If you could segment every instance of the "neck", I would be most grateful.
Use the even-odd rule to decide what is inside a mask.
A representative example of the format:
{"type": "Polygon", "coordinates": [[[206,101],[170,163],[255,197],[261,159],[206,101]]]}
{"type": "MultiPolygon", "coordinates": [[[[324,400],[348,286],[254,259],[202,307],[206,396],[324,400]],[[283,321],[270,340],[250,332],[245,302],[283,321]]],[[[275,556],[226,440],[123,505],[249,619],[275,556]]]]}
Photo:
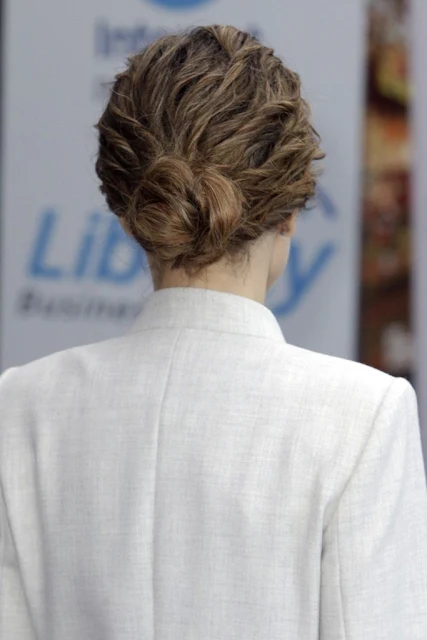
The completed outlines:
{"type": "Polygon", "coordinates": [[[199,274],[191,276],[181,270],[164,270],[156,275],[153,272],[153,279],[156,290],[179,287],[205,289],[232,294],[251,299],[264,305],[267,291],[268,274],[262,269],[251,269],[249,264],[245,270],[234,268],[228,264],[215,264],[205,270],[199,274]]]}

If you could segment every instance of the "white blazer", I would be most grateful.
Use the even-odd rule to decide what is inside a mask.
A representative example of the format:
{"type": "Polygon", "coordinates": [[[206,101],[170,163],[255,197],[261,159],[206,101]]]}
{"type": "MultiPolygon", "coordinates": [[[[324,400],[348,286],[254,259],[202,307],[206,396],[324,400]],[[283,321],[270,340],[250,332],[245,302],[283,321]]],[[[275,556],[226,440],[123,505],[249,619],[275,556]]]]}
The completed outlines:
{"type": "Polygon", "coordinates": [[[132,331],[122,338],[66,351],[3,374],[0,384],[1,563],[0,568],[0,640],[379,640],[427,640],[427,500],[415,396],[410,384],[358,364],[319,355],[286,344],[275,318],[264,306],[232,295],[196,290],[173,289],[153,294],[132,331]]]}

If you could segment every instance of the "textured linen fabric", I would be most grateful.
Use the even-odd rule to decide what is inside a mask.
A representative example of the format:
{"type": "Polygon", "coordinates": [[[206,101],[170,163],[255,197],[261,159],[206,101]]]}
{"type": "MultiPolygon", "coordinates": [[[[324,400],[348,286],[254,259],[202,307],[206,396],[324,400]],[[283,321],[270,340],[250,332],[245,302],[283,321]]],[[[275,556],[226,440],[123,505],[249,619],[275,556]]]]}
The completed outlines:
{"type": "Polygon", "coordinates": [[[1,487],[0,640],[318,640],[427,640],[427,499],[415,395],[409,384],[358,364],[316,354],[286,344],[275,318],[264,306],[236,296],[199,290],[172,289],[153,294],[132,331],[122,338],[66,351],[5,373],[0,380],[0,471],[1,487]]]}

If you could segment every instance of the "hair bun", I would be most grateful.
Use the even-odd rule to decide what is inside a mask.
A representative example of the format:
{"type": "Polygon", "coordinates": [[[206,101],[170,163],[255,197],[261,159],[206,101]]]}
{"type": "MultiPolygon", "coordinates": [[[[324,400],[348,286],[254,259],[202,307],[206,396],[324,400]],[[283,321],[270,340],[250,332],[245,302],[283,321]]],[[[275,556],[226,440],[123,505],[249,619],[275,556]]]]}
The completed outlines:
{"type": "Polygon", "coordinates": [[[174,267],[182,267],[188,269],[198,269],[214,263],[227,253],[235,231],[241,223],[243,199],[238,187],[214,167],[203,167],[193,170],[184,159],[176,155],[163,155],[155,160],[145,173],[135,192],[125,217],[127,223],[134,237],[146,251],[158,257],[161,261],[174,267]]]}
{"type": "Polygon", "coordinates": [[[156,262],[165,266],[197,271],[226,256],[230,258],[244,255],[251,242],[288,223],[294,211],[305,207],[315,193],[316,179],[313,162],[323,157],[316,132],[311,125],[310,110],[302,95],[299,77],[253,36],[230,26],[212,25],[162,37],[129,59],[127,67],[117,75],[108,103],[98,123],[99,147],[96,169],[108,206],[126,225],[134,237],[156,262]]]}

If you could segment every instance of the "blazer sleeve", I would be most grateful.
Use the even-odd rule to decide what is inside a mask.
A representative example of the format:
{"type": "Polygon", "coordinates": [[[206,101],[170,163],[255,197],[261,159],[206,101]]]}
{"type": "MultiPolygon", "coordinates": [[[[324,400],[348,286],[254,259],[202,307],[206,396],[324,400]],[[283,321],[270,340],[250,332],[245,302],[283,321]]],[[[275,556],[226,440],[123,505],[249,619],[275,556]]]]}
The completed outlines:
{"type": "Polygon", "coordinates": [[[422,454],[416,397],[412,387],[405,380],[397,379],[391,385],[379,409],[357,464],[324,535],[322,562],[320,640],[427,640],[427,490],[422,454]]]}
{"type": "Polygon", "coordinates": [[[17,557],[7,522],[6,511],[3,498],[0,494],[0,614],[0,639],[5,640],[35,640],[35,636],[31,621],[21,578],[17,557]]]}
{"type": "MultiPolygon", "coordinates": [[[[8,516],[7,502],[4,493],[2,481],[2,470],[1,465],[0,468],[0,640],[35,640],[36,637],[32,623],[19,565],[19,561],[8,516]]],[[[7,400],[7,394],[5,382],[10,372],[6,372],[0,377],[0,466],[3,462],[3,456],[8,455],[4,447],[5,413],[5,404],[7,400]]]]}

